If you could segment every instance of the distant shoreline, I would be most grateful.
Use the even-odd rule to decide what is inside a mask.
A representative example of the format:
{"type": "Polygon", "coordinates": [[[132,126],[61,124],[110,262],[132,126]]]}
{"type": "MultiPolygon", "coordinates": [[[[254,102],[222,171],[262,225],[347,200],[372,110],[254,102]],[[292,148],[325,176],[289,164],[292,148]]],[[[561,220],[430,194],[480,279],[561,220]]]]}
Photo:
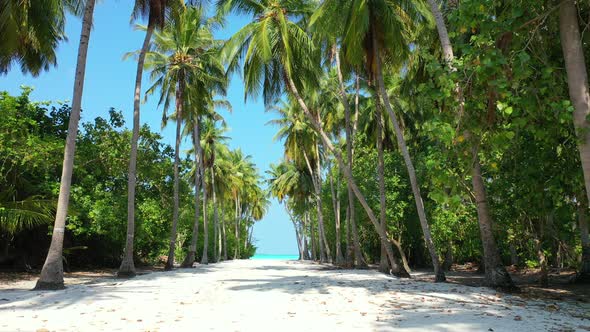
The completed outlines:
{"type": "Polygon", "coordinates": [[[254,260],[260,260],[264,259],[271,260],[296,260],[300,257],[299,256],[298,254],[256,254],[249,259],[254,260]]]}

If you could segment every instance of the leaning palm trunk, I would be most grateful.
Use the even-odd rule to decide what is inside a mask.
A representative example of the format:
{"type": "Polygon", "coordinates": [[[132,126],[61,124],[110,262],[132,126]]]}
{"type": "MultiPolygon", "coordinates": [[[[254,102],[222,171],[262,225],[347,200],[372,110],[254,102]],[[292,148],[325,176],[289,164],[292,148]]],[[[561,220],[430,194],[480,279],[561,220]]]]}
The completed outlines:
{"type": "Polygon", "coordinates": [[[63,251],[63,243],[66,219],[68,210],[75,151],[75,147],[81,108],[81,101],[83,92],[87,53],[93,18],[93,13],[95,5],[95,0],[87,0],[84,13],[79,46],[76,71],[73,92],[73,100],[64,152],[64,157],[60,187],[56,215],[50,248],[43,266],[40,277],[36,284],[35,289],[55,290],[64,288],[62,255],[63,251]]]}
{"type": "Polygon", "coordinates": [[[381,59],[377,42],[376,37],[373,37],[373,45],[376,55],[376,78],[380,97],[393,125],[399,149],[402,155],[408,172],[418,214],[420,223],[428,250],[430,254],[435,273],[435,281],[442,282],[446,280],[444,272],[440,265],[437,251],[431,236],[430,228],[427,221],[424,207],[416,174],[403,134],[393,110],[384,84],[381,59]]]}
{"type": "MultiPolygon", "coordinates": [[[[376,144],[378,155],[378,159],[377,170],[379,186],[380,204],[380,225],[384,232],[387,230],[386,223],[386,194],[385,190],[384,167],[383,135],[382,118],[380,107],[379,103],[376,103],[376,110],[377,133],[376,144]]],[[[389,269],[386,250],[386,246],[390,246],[389,242],[385,243],[381,243],[381,249],[379,270],[386,273],[389,269]]]]}
{"type": "MultiPolygon", "coordinates": [[[[479,196],[477,205],[478,211],[478,221],[482,238],[484,245],[484,259],[486,274],[486,283],[491,286],[496,287],[504,287],[513,288],[514,286],[509,275],[499,260],[499,253],[491,231],[492,223],[487,206],[485,189],[483,181],[473,180],[474,190],[479,196]],[[480,188],[475,187],[476,182],[480,182],[480,188]],[[488,264],[493,272],[488,273],[488,264]],[[483,236],[492,236],[486,238],[483,236]],[[487,254],[492,257],[486,257],[487,254]]],[[[452,71],[456,71],[453,65],[454,56],[452,46],[442,14],[435,0],[428,0],[432,12],[435,19],[443,53],[445,60],[452,71]]],[[[577,18],[574,9],[574,13],[569,17],[564,20],[561,19],[563,13],[560,13],[560,30],[562,34],[562,46],[567,57],[570,53],[568,48],[564,45],[564,38],[579,44],[579,31],[577,26],[577,18]],[[568,25],[572,19],[576,21],[575,25],[568,25]],[[569,27],[574,30],[568,30],[569,27]]],[[[481,178],[481,167],[477,153],[478,148],[474,146],[473,167],[472,171],[475,177],[481,178]]],[[[456,91],[459,104],[459,122],[463,113],[464,104],[462,88],[457,84],[456,91]]],[[[584,172],[586,188],[590,188],[590,145],[584,144],[588,147],[587,154],[588,158],[586,163],[588,172],[584,172]]],[[[582,73],[580,68],[572,68],[575,76],[582,75],[586,78],[586,73],[581,46],[579,46],[577,55],[581,55],[581,62],[584,71],[582,73]]],[[[585,111],[582,120],[588,114],[589,106],[587,78],[585,81],[585,111]]],[[[573,1],[569,1],[561,5],[562,10],[570,4],[573,6],[573,1]]],[[[576,80],[574,86],[578,87],[580,82],[576,80]]],[[[581,147],[580,154],[583,154],[581,147]]],[[[582,123],[586,123],[584,119],[582,123]]]]}
{"type": "MultiPolygon", "coordinates": [[[[314,128],[321,138],[324,145],[335,157],[338,162],[351,186],[354,193],[358,200],[365,210],[370,220],[377,232],[382,243],[387,242],[388,238],[386,232],[381,228],[380,224],[373,211],[368,204],[364,196],[360,191],[352,175],[350,167],[344,163],[342,156],[339,151],[335,149],[320,123],[318,123],[309,110],[305,102],[301,97],[297,89],[295,84],[289,74],[287,72],[286,79],[290,90],[296,99],[299,105],[314,128]]],[[[399,264],[397,258],[394,254],[390,245],[387,250],[387,255],[392,268],[392,273],[402,277],[410,277],[409,273],[399,264]]]]}
{"type": "Polygon", "coordinates": [[[175,153],[174,168],[173,201],[173,217],[170,238],[169,252],[165,269],[169,270],[173,269],[175,260],[175,254],[177,235],[177,228],[179,216],[179,171],[180,155],[181,131],[184,89],[184,81],[182,77],[179,78],[178,89],[176,95],[176,130],[175,153]]]}
{"type": "Polygon", "coordinates": [[[487,201],[484,183],[481,172],[481,167],[478,155],[478,149],[474,147],[473,152],[472,180],[477,209],[479,225],[484,254],[484,263],[486,282],[489,286],[506,288],[510,289],[514,287],[510,276],[502,263],[498,248],[494,238],[492,226],[492,221],[488,206],[487,201]]]}
{"type": "Polygon", "coordinates": [[[195,174],[195,214],[191,241],[188,253],[183,262],[181,267],[192,267],[194,262],[196,261],[196,252],[198,236],[200,213],[200,204],[201,178],[201,166],[202,150],[200,142],[200,127],[197,118],[193,125],[194,160],[195,174]]]}
{"type": "Polygon", "coordinates": [[[133,256],[134,252],[135,209],[136,174],[137,155],[140,126],[140,101],[143,71],[144,63],[154,29],[154,24],[149,24],[147,28],[143,44],[140,52],[138,58],[134,96],[133,128],[132,133],[131,148],[128,175],[128,210],[126,244],[123,259],[117,274],[118,277],[131,277],[135,276],[135,269],[133,256]]]}
{"type": "MultiPolygon", "coordinates": [[[[356,117],[354,127],[351,123],[351,111],[344,85],[339,56],[339,53],[336,49],[335,54],[337,74],[339,82],[339,95],[345,111],[345,137],[347,149],[347,161],[350,168],[352,169],[353,156],[353,150],[354,128],[356,128],[356,121],[358,118],[358,107],[360,86],[357,75],[355,102],[355,109],[356,117]]],[[[349,206],[347,222],[347,258],[351,259],[353,253],[355,257],[354,264],[358,267],[362,267],[366,266],[362,255],[356,222],[355,200],[352,188],[347,180],[348,200],[349,206]]]]}
{"type": "Polygon", "coordinates": [[[560,25],[560,35],[566,68],[570,98],[574,108],[574,124],[579,140],[578,146],[583,173],[587,198],[587,202],[590,202],[590,136],[588,133],[589,123],[587,118],[590,113],[590,97],[586,65],[581,40],[578,22],[578,15],[576,6],[573,0],[569,0],[561,2],[559,19],[560,25]]]}

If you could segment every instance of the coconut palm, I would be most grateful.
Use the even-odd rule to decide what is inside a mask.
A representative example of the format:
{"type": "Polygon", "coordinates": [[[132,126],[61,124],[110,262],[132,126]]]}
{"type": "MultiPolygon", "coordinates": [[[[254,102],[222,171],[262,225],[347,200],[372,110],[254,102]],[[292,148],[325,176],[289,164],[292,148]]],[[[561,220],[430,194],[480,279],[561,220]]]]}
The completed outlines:
{"type": "Polygon", "coordinates": [[[80,0],[38,0],[32,1],[10,0],[0,2],[0,42],[0,73],[7,73],[13,64],[19,64],[23,73],[29,73],[35,76],[57,64],[55,51],[60,42],[66,39],[64,33],[66,10],[76,15],[80,15],[84,8],[84,2],[80,0]]]}
{"type": "Polygon", "coordinates": [[[153,32],[155,28],[163,29],[167,10],[173,0],[136,0],[132,14],[132,19],[143,18],[147,18],[148,22],[143,43],[138,55],[134,92],[133,117],[133,124],[128,175],[128,202],[127,229],[125,249],[123,259],[117,274],[120,277],[131,276],[135,276],[135,269],[133,257],[135,222],[135,206],[136,172],[137,155],[140,125],[140,98],[145,57],[148,50],[153,32]]]}
{"type": "MultiPolygon", "coordinates": [[[[322,127],[308,107],[300,92],[312,89],[316,80],[318,64],[316,51],[310,38],[302,27],[292,20],[308,17],[314,9],[314,3],[299,0],[280,3],[264,0],[223,0],[218,3],[222,13],[231,11],[253,15],[255,19],[244,27],[228,40],[224,48],[223,54],[229,65],[230,70],[236,70],[242,62],[246,95],[255,96],[262,93],[264,101],[268,104],[276,99],[282,91],[287,91],[295,100],[322,141],[325,148],[335,156],[360,203],[366,211],[382,242],[388,242],[387,234],[382,231],[378,220],[354,181],[350,167],[345,164],[340,152],[336,150],[322,127]]],[[[393,272],[400,275],[409,276],[402,271],[392,250],[387,250],[393,272]]]]}
{"type": "Polygon", "coordinates": [[[299,167],[292,161],[283,160],[280,164],[272,164],[267,172],[269,176],[267,182],[269,186],[269,192],[278,199],[280,203],[284,203],[286,209],[294,225],[296,233],[300,260],[308,259],[306,235],[305,234],[305,218],[298,218],[298,214],[294,211],[297,203],[307,199],[312,194],[313,186],[313,182],[309,173],[303,168],[299,167]]]}
{"type": "MultiPolygon", "coordinates": [[[[436,275],[436,281],[445,281],[444,271],[440,267],[438,254],[431,235],[414,166],[401,127],[392,107],[385,85],[383,74],[385,66],[391,64],[399,66],[409,49],[411,30],[416,23],[424,20],[424,9],[419,2],[408,1],[399,3],[384,0],[363,2],[351,0],[344,3],[337,1],[328,1],[324,2],[314,17],[316,23],[325,24],[336,27],[334,31],[343,31],[342,40],[346,60],[355,66],[365,66],[370,83],[375,85],[376,94],[381,101],[393,125],[399,149],[404,159],[409,176],[420,222],[436,275]],[[350,15],[335,15],[343,11],[350,15]],[[347,17],[343,21],[340,17],[347,17]]],[[[393,70],[400,70],[394,66],[393,70]]]]}
{"type": "MultiPolygon", "coordinates": [[[[315,202],[318,220],[318,232],[320,240],[319,246],[320,252],[320,261],[324,262],[331,258],[331,255],[325,233],[321,197],[321,171],[320,144],[316,134],[306,120],[295,101],[291,101],[287,102],[283,102],[281,107],[275,107],[273,108],[281,118],[269,121],[270,124],[279,126],[279,130],[273,139],[278,140],[284,140],[285,152],[285,156],[296,163],[306,166],[309,173],[313,181],[315,202]]],[[[319,106],[315,116],[319,118],[319,106]]]]}
{"type": "Polygon", "coordinates": [[[86,65],[87,54],[94,12],[95,0],[87,0],[85,5],[82,24],[82,28],[79,45],[72,103],[64,154],[64,158],[55,221],[53,229],[51,244],[39,279],[36,284],[35,289],[42,289],[55,290],[64,288],[63,275],[63,265],[62,258],[64,233],[69,201],[73,168],[76,140],[80,115],[86,65]]]}
{"type": "Polygon", "coordinates": [[[159,105],[163,105],[163,124],[165,125],[169,118],[175,119],[176,125],[175,159],[174,168],[174,203],[169,252],[166,269],[173,269],[179,209],[179,149],[181,141],[181,133],[182,123],[185,118],[184,108],[192,109],[188,104],[201,105],[206,104],[211,93],[204,87],[211,87],[210,81],[216,79],[209,75],[210,64],[216,53],[216,44],[212,36],[211,28],[216,22],[205,18],[204,9],[200,7],[187,7],[173,14],[170,24],[161,32],[155,32],[154,51],[148,52],[146,58],[147,62],[146,66],[152,68],[151,78],[154,83],[146,92],[147,96],[153,94],[156,90],[160,91],[159,105]],[[175,111],[171,118],[167,112],[173,98],[175,102],[175,111]]]}
{"type": "MultiPolygon", "coordinates": [[[[203,147],[203,156],[204,172],[209,171],[209,188],[206,184],[206,178],[204,178],[204,190],[211,194],[214,213],[214,261],[218,260],[217,254],[218,222],[218,212],[216,188],[215,184],[216,174],[216,158],[218,150],[224,148],[223,144],[229,137],[223,135],[227,130],[225,126],[218,127],[214,119],[209,118],[204,121],[201,139],[201,144],[203,147]]],[[[209,240],[207,219],[204,217],[204,225],[203,236],[204,240],[203,247],[203,254],[201,264],[208,264],[208,258],[207,252],[209,240]]],[[[206,205],[206,197],[204,194],[204,209],[206,205]]]]}
{"type": "MultiPolygon", "coordinates": [[[[228,82],[223,66],[219,60],[216,47],[218,42],[211,39],[211,43],[209,51],[201,54],[200,58],[202,65],[200,72],[203,78],[195,81],[188,91],[189,95],[190,105],[189,111],[185,113],[185,121],[187,124],[185,128],[185,134],[190,135],[192,131],[192,136],[195,166],[195,217],[191,241],[188,253],[182,264],[183,267],[191,267],[196,258],[196,252],[200,212],[200,189],[205,187],[204,175],[205,169],[205,165],[203,153],[201,129],[202,121],[206,118],[218,120],[223,119],[220,115],[214,111],[216,107],[221,107],[231,111],[231,104],[225,100],[214,99],[214,95],[225,95],[228,82]]],[[[203,191],[203,218],[205,225],[207,220],[207,192],[203,191]]],[[[210,23],[217,23],[214,19],[210,23]]]]}

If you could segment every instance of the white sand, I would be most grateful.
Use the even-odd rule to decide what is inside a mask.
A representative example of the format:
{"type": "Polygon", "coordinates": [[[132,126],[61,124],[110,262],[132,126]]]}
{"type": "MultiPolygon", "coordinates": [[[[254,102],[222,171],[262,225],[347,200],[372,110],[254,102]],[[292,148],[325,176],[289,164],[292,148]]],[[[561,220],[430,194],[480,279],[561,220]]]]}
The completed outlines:
{"type": "Polygon", "coordinates": [[[290,261],[257,260],[227,262],[189,269],[180,269],[170,272],[157,272],[139,276],[131,280],[101,279],[84,284],[71,285],[66,290],[54,292],[29,291],[34,282],[21,282],[0,287],[0,331],[63,331],[209,331],[350,331],[561,331],[590,330],[590,320],[583,318],[590,310],[587,305],[525,301],[518,297],[500,294],[490,289],[460,286],[449,284],[436,284],[396,279],[372,271],[326,270],[320,265],[290,261]]]}

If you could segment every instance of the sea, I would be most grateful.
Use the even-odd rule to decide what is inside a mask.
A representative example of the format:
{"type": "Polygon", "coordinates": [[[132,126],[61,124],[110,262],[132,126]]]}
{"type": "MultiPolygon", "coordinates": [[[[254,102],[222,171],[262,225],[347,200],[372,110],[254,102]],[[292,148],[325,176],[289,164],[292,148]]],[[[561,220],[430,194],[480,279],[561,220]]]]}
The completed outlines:
{"type": "Polygon", "coordinates": [[[250,258],[250,259],[255,260],[296,260],[300,257],[297,255],[286,255],[266,254],[255,254],[255,255],[250,258]]]}

